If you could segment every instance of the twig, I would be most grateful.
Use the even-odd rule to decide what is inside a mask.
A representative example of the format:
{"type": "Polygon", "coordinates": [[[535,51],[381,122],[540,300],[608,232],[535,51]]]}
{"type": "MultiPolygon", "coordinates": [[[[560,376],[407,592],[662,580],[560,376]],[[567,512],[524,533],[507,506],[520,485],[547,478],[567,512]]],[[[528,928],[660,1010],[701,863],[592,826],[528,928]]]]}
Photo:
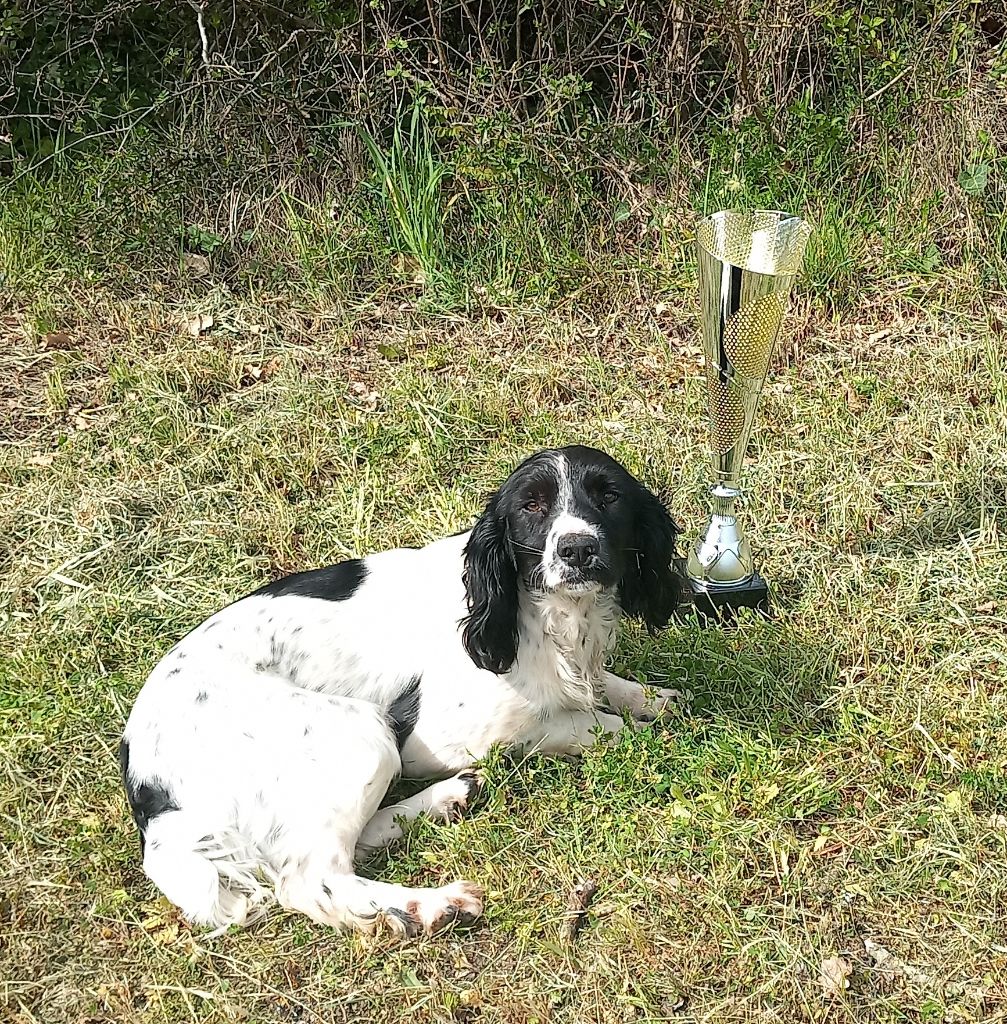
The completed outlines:
{"type": "Polygon", "coordinates": [[[953,756],[944,752],[928,730],[923,725],[921,721],[921,700],[918,699],[918,705],[917,714],[910,730],[918,732],[928,741],[936,755],[949,767],[957,771],[961,769],[961,766],[953,756]]]}
{"type": "Polygon", "coordinates": [[[576,938],[577,934],[586,921],[589,906],[598,888],[597,882],[592,879],[582,879],[570,894],[560,932],[561,940],[567,943],[572,943],[576,938]]]}
{"type": "Polygon", "coordinates": [[[776,132],[773,119],[766,112],[762,105],[756,97],[749,76],[749,68],[750,54],[740,19],[738,23],[728,25],[727,30],[734,43],[738,59],[738,80],[741,93],[751,108],[755,116],[765,129],[771,143],[778,149],[783,149],[776,132]]]}
{"type": "Polygon", "coordinates": [[[210,69],[209,48],[208,38],[205,27],[203,14],[205,3],[203,0],[189,0],[190,6],[196,11],[197,23],[201,41],[202,57],[203,66],[210,69]]]}

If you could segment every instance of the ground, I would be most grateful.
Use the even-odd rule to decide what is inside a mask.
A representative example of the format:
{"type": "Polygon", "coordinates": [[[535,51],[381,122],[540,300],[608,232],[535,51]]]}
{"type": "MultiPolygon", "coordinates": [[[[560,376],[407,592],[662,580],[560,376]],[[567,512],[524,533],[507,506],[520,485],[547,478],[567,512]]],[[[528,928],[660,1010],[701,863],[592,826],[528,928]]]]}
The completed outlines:
{"type": "Polygon", "coordinates": [[[801,297],[765,391],[751,459],[746,520],[777,614],[727,631],[684,622],[653,638],[627,627],[614,658],[616,670],[686,693],[667,721],[576,762],[491,758],[485,800],[458,825],[419,824],[367,872],[418,886],[468,878],[486,887],[486,916],[476,927],[406,944],[337,935],[290,915],[209,940],[183,923],[146,880],[119,784],[114,747],[144,675],[180,635],[225,602],[278,574],[397,544],[418,544],[469,525],[487,494],[520,458],[539,447],[577,441],[604,447],[662,493],[691,538],[702,523],[706,465],[704,398],[692,292],[593,314],[570,307],[421,316],[407,296],[339,312],[203,285],[183,297],[77,298],[72,284],[45,325],[12,306],[0,324],[0,841],[0,1019],[25,1024],[98,1022],[447,1021],[484,1022],[1007,1021],[1007,608],[1004,300],[891,287],[833,316],[801,297]],[[599,884],[586,924],[572,944],[560,939],[568,893],[583,877],[599,884]]]}

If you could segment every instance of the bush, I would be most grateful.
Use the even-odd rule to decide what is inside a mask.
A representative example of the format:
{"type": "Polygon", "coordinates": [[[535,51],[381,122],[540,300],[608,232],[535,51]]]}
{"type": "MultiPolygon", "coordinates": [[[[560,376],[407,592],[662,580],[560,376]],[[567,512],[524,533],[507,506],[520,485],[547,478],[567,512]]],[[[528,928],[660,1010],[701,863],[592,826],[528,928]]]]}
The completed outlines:
{"type": "Polygon", "coordinates": [[[2,82],[14,105],[0,158],[14,212],[6,214],[7,276],[24,287],[38,281],[38,238],[49,252],[72,252],[92,278],[131,279],[151,262],[169,268],[185,250],[204,251],[239,284],[296,279],[339,296],[363,295],[390,278],[418,288],[430,302],[448,304],[589,292],[615,267],[664,288],[695,208],[754,203],[800,206],[821,221],[812,285],[822,297],[839,303],[862,286],[863,272],[931,274],[968,263],[989,276],[1003,269],[1003,164],[1007,130],[996,112],[1005,100],[1007,19],[986,5],[890,0],[866,9],[841,0],[758,0],[740,6],[712,0],[687,16],[671,6],[633,0],[496,1],[490,4],[316,0],[311,4],[88,2],[68,11],[62,2],[25,3],[0,16],[2,82]],[[75,210],[73,233],[52,205],[75,210]]]}

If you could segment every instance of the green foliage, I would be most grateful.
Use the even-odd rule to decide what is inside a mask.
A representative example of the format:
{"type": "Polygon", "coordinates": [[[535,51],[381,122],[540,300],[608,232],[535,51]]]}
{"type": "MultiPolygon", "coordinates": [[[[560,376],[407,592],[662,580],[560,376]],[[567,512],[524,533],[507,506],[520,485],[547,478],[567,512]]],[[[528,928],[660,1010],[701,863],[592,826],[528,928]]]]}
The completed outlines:
{"type": "Polygon", "coordinates": [[[442,309],[603,298],[629,284],[658,303],[684,261],[692,211],[740,205],[790,207],[806,213],[819,228],[807,260],[807,285],[816,302],[841,309],[871,284],[957,272],[989,283],[1005,268],[1005,137],[995,114],[1007,97],[1007,54],[983,5],[891,0],[869,9],[829,0],[808,11],[802,32],[784,31],[755,2],[741,12],[741,35],[726,29],[716,4],[700,27],[645,3],[539,5],[507,0],[458,20],[403,5],[357,5],[335,0],[301,9],[202,5],[206,55],[193,5],[87,4],[70,15],[53,2],[4,13],[0,49],[10,59],[15,118],[0,164],[8,173],[0,222],[4,280],[22,289],[70,271],[82,283],[129,287],[158,265],[169,285],[179,252],[199,253],[232,285],[278,287],[287,282],[351,302],[387,289],[442,309]]]}
{"type": "Polygon", "coordinates": [[[439,158],[426,118],[423,104],[414,100],[407,120],[397,125],[390,146],[385,150],[366,130],[361,133],[374,167],[378,203],[382,208],[393,246],[398,253],[412,258],[419,272],[413,278],[418,283],[438,290],[446,285],[444,222],[447,213],[442,194],[442,184],[451,168],[439,158]]]}

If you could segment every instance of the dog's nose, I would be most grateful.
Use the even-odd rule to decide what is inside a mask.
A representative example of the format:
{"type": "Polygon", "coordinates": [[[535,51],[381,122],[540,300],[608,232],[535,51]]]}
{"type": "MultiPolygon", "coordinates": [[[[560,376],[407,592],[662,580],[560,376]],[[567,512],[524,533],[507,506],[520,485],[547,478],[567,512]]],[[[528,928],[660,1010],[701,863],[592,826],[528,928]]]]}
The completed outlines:
{"type": "Polygon", "coordinates": [[[560,537],[557,542],[557,555],[566,563],[572,567],[579,568],[585,568],[599,553],[599,543],[595,537],[585,534],[567,534],[560,537]]]}

